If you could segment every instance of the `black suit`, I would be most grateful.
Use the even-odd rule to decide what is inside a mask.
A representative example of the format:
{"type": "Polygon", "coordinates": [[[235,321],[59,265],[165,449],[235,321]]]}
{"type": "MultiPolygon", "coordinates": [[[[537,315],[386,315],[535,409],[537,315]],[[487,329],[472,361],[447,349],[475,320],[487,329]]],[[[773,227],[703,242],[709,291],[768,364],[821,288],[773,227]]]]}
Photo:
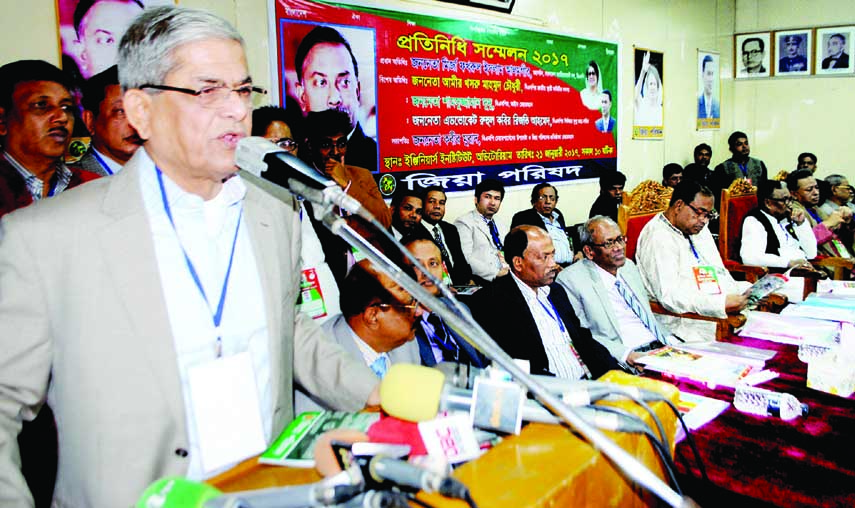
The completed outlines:
{"type": "Polygon", "coordinates": [[[348,140],[347,145],[347,150],[345,158],[346,164],[367,169],[372,173],[378,172],[378,150],[376,141],[372,138],[367,137],[358,122],[354,131],[348,140]]]}
{"type": "Polygon", "coordinates": [[[823,59],[822,64],[822,69],[830,69],[828,68],[837,69],[842,68],[844,69],[849,67],[849,55],[843,51],[840,56],[835,60],[830,56],[823,59]]]}
{"type": "MultiPolygon", "coordinates": [[[[454,225],[441,219],[438,223],[440,227],[446,248],[453,261],[444,258],[450,276],[454,285],[467,285],[472,278],[472,271],[462,251],[461,242],[458,230],[454,225]]],[[[425,222],[416,228],[413,234],[418,237],[432,240],[436,243],[432,233],[433,226],[425,222]],[[425,230],[426,225],[431,231],[425,230]]]]}
{"type": "MultiPolygon", "coordinates": [[[[549,362],[535,321],[522,294],[511,274],[495,279],[492,283],[475,293],[470,302],[470,308],[475,319],[510,357],[529,360],[532,374],[554,374],[549,371],[549,362]]],[[[574,346],[595,378],[610,370],[621,368],[605,347],[595,340],[588,329],[582,328],[574,310],[571,305],[564,289],[557,283],[550,286],[549,298],[567,328],[574,346]]]]}
{"type": "MultiPolygon", "coordinates": [[[[510,229],[514,228],[521,225],[531,225],[546,230],[544,222],[539,212],[535,208],[531,208],[516,213],[513,217],[510,229]]],[[[557,220],[560,226],[564,230],[566,230],[566,226],[563,214],[558,209],[554,209],[557,215],[557,220]]]]}

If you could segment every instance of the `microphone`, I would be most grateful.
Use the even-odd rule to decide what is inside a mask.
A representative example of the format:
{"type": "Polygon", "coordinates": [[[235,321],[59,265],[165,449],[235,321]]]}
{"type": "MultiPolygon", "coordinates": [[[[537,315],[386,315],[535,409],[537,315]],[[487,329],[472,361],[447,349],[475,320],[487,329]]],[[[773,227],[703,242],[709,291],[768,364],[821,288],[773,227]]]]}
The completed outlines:
{"type": "Polygon", "coordinates": [[[360,202],[344,192],[335,181],[265,138],[252,136],[243,138],[239,141],[235,155],[235,164],[242,169],[241,176],[258,185],[263,173],[266,180],[323,207],[336,206],[352,214],[357,215],[370,222],[375,222],[375,218],[364,208],[360,202]]]}
{"type": "MultiPolygon", "coordinates": [[[[471,391],[456,387],[445,382],[445,377],[440,370],[410,364],[395,364],[388,371],[381,382],[380,389],[381,407],[389,414],[400,419],[419,422],[433,419],[440,411],[462,411],[469,412],[474,403],[471,391]]],[[[604,430],[637,433],[647,433],[648,429],[643,423],[625,415],[613,413],[610,408],[599,408],[595,406],[581,406],[573,409],[579,416],[590,424],[604,430]]],[[[526,400],[523,405],[522,419],[526,421],[554,424],[560,424],[560,420],[535,400],[526,400]]]]}
{"type": "Polygon", "coordinates": [[[406,461],[382,456],[376,456],[371,459],[368,465],[368,471],[371,478],[378,482],[389,482],[397,486],[415,491],[422,490],[428,493],[436,492],[444,496],[459,499],[466,499],[469,495],[468,488],[461,482],[449,476],[441,475],[429,470],[413,465],[406,461]]]}
{"type": "MultiPolygon", "coordinates": [[[[585,406],[613,395],[621,395],[647,402],[659,401],[664,399],[663,395],[654,391],[642,389],[634,386],[628,386],[597,381],[581,380],[569,380],[551,376],[537,375],[531,375],[534,379],[541,383],[549,392],[561,396],[564,403],[573,406],[585,406]]],[[[444,373],[446,383],[459,388],[468,389],[473,389],[476,377],[487,376],[488,369],[480,369],[467,364],[451,362],[441,362],[432,367],[444,373]]]]}

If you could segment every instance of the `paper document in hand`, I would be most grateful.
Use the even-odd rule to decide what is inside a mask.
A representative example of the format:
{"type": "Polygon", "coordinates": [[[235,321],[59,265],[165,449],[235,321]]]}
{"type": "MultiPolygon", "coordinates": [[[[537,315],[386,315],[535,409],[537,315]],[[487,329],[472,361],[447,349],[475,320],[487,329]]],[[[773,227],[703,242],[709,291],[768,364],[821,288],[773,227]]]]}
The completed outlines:
{"type": "Polygon", "coordinates": [[[752,285],[745,293],[748,298],[748,304],[753,305],[766,296],[784,286],[789,280],[788,275],[790,271],[789,269],[785,274],[767,274],[752,285]]]}
{"type": "Polygon", "coordinates": [[[806,340],[814,339],[819,340],[836,335],[839,331],[839,324],[832,321],[825,321],[808,317],[803,317],[793,312],[797,308],[803,307],[805,304],[787,306],[781,314],[753,311],[747,313],[747,322],[738,333],[741,336],[771,341],[785,344],[800,345],[806,340]]]}
{"type": "Polygon", "coordinates": [[[751,365],[735,362],[724,358],[700,354],[679,349],[672,346],[666,346],[639,358],[637,362],[652,370],[684,377],[714,385],[719,385],[735,387],[737,383],[754,369],[751,365]]]}

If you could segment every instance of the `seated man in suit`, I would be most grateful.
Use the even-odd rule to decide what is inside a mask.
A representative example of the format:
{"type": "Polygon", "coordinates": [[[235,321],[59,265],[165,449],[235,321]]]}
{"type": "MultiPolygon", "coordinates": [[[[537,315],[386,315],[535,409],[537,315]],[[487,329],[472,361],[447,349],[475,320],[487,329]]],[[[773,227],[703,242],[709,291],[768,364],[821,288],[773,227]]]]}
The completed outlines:
{"type": "Polygon", "coordinates": [[[462,250],[459,232],[453,224],[443,220],[446,210],[447,195],[441,186],[432,186],[425,189],[423,200],[423,208],[421,224],[427,234],[439,248],[445,265],[454,285],[472,285],[472,270],[467,261],[462,250]]]}
{"type": "MultiPolygon", "coordinates": [[[[484,367],[487,361],[477,350],[447,326],[440,316],[425,309],[416,324],[416,337],[422,365],[432,366],[444,361],[469,364],[475,367],[484,367]]],[[[429,292],[436,297],[440,297],[440,289],[424,274],[425,270],[442,281],[444,274],[440,251],[436,244],[428,238],[409,237],[404,244],[422,265],[414,268],[418,282],[429,292]]]]}
{"type": "Polygon", "coordinates": [[[401,186],[397,190],[393,196],[389,207],[391,215],[392,227],[392,233],[399,242],[402,238],[421,232],[419,225],[422,217],[422,191],[401,186]]]}
{"type": "Polygon", "coordinates": [[[620,369],[619,365],[606,348],[592,338],[590,330],[582,327],[564,289],[553,282],[560,269],[553,258],[555,250],[550,237],[542,228],[524,225],[512,230],[505,239],[505,258],[512,271],[509,275],[498,278],[489,285],[475,293],[470,304],[474,318],[509,356],[529,361],[531,374],[556,375],[565,379],[595,378],[612,369],[620,369]]]}
{"type": "Polygon", "coordinates": [[[483,285],[487,282],[508,273],[508,267],[502,255],[503,246],[502,239],[507,232],[507,228],[494,218],[500,208],[505,192],[504,185],[500,181],[493,179],[485,179],[478,184],[475,189],[475,209],[458,218],[454,223],[460,235],[462,251],[473,272],[473,279],[479,284],[483,285]]]}
{"type": "Polygon", "coordinates": [[[650,308],[648,295],[636,265],[625,257],[626,241],[617,224],[608,217],[597,216],[588,220],[579,231],[585,259],[572,265],[560,273],[556,280],[565,290],[582,326],[589,329],[595,339],[605,346],[618,361],[635,366],[638,359],[648,352],[664,346],[672,341],[666,329],[658,323],[650,308]]]}
{"type": "Polygon", "coordinates": [[[841,239],[841,234],[845,237],[849,225],[852,221],[853,213],[848,207],[840,207],[827,214],[823,214],[818,207],[820,196],[819,187],[811,171],[806,169],[801,169],[790,173],[786,180],[787,186],[794,200],[793,205],[794,212],[805,212],[813,232],[820,252],[827,256],[835,257],[852,258],[853,256],[846,244],[845,240],[841,239]]]}
{"type": "Polygon", "coordinates": [[[817,242],[803,209],[791,210],[792,199],[785,182],[768,180],[759,184],[757,193],[758,207],[748,212],[743,221],[740,242],[740,257],[743,263],[767,267],[786,268],[808,264],[807,260],[815,258],[817,254],[817,242]]]}
{"type": "Polygon", "coordinates": [[[518,212],[512,217],[511,229],[517,226],[526,224],[542,228],[547,231],[552,240],[556,250],[555,259],[558,264],[564,267],[573,262],[574,253],[567,233],[563,214],[556,207],[558,199],[557,189],[549,183],[541,183],[532,188],[531,199],[532,208],[518,212]]]}
{"type": "MultiPolygon", "coordinates": [[[[636,258],[646,288],[651,297],[676,314],[690,312],[724,319],[728,313],[742,310],[748,303],[745,293],[750,283],[735,281],[726,269],[707,225],[708,221],[716,214],[712,192],[695,181],[685,180],[674,189],[668,209],[652,218],[644,227],[638,239],[636,258]]],[[[663,316],[661,320],[674,334],[686,341],[708,341],[714,339],[715,323],[676,317],[663,316]]]]}

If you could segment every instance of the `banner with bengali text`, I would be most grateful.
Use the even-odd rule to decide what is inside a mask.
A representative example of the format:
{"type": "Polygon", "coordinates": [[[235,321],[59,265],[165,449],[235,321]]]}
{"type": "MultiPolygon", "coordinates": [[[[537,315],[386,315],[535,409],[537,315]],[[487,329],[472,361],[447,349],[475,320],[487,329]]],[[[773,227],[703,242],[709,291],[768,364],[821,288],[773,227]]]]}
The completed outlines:
{"type": "Polygon", "coordinates": [[[324,4],[305,0],[276,0],[275,9],[278,72],[281,105],[306,108],[296,81],[295,54],[303,37],[316,25],[335,27],[349,43],[358,72],[358,104],[355,108],[360,129],[377,143],[377,167],[370,167],[383,194],[389,196],[398,187],[421,188],[438,184],[450,192],[469,190],[484,178],[497,178],[511,186],[599,177],[602,172],[617,169],[617,76],[618,48],[616,43],[492,24],[347,5],[324,4]]]}

